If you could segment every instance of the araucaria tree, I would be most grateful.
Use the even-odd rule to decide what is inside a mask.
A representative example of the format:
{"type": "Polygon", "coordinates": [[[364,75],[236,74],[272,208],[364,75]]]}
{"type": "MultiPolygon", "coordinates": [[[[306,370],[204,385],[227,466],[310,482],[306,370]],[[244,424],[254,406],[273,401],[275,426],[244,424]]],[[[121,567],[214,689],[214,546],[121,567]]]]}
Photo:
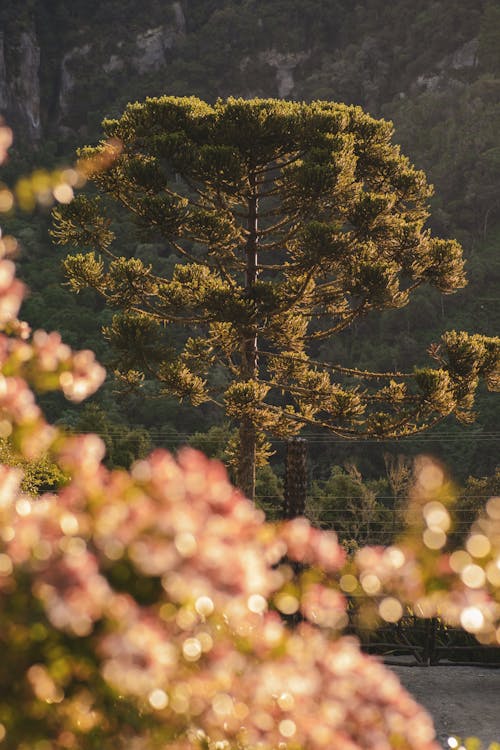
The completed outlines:
{"type": "Polygon", "coordinates": [[[195,98],[160,97],[129,105],[121,118],[103,122],[105,138],[98,147],[82,149],[79,157],[101,196],[80,198],[56,213],[55,239],[85,251],[68,257],[64,264],[74,291],[93,286],[118,312],[107,332],[118,352],[120,376],[133,382],[152,377],[161,382],[164,392],[199,403],[218,403],[239,426],[237,473],[240,488],[253,498],[256,456],[265,449],[265,435],[293,436],[306,425],[322,426],[342,436],[404,436],[430,427],[451,413],[467,419],[480,375],[492,386],[499,341],[455,332],[447,334],[433,352],[439,366],[407,373],[374,373],[321,362],[314,358],[316,343],[338,333],[371,311],[403,307],[415,288],[428,283],[447,295],[465,284],[461,247],[453,240],[434,239],[424,227],[431,190],[425,178],[391,142],[392,126],[355,108],[328,102],[299,103],[286,101],[229,99],[210,105],[195,98]],[[140,230],[165,243],[165,250],[180,257],[168,279],[137,257],[123,257],[114,241],[113,221],[120,220],[115,203],[134,218],[140,230]],[[186,330],[178,349],[172,348],[169,326],[186,330]],[[222,364],[228,377],[219,375],[222,364]]]}

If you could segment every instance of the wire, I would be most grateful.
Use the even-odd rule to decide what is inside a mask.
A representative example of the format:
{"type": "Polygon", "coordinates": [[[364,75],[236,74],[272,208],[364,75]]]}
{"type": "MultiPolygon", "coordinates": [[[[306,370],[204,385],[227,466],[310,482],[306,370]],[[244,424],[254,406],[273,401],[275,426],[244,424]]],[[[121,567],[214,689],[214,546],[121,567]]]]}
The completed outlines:
{"type": "MultiPolygon", "coordinates": [[[[362,444],[371,444],[423,442],[445,444],[450,444],[455,442],[472,438],[476,442],[495,442],[500,440],[500,432],[490,432],[488,433],[466,434],[446,433],[435,435],[412,435],[396,438],[357,438],[346,440],[337,437],[325,435],[304,435],[306,444],[316,445],[325,444],[339,444],[347,446],[362,444]]],[[[179,433],[169,430],[159,430],[155,428],[132,427],[129,432],[148,432],[152,438],[166,442],[177,444],[201,438],[206,445],[217,445],[222,441],[218,438],[206,438],[203,433],[179,433]]],[[[77,430],[81,434],[96,434],[102,437],[124,437],[124,428],[112,428],[106,431],[92,430],[77,430]]],[[[276,444],[287,444],[287,439],[268,437],[269,442],[276,444]]],[[[70,431],[72,427],[65,427],[70,431]]]]}

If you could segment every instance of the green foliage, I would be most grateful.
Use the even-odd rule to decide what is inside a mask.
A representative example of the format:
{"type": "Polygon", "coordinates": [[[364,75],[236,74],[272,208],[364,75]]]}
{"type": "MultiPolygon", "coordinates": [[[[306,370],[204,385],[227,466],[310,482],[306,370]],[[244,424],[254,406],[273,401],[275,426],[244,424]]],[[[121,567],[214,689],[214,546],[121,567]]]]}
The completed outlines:
{"type": "Polygon", "coordinates": [[[63,484],[67,481],[67,478],[58,466],[48,457],[44,457],[38,460],[29,461],[20,457],[6,439],[0,439],[0,463],[10,466],[18,468],[23,472],[23,478],[21,484],[21,489],[30,495],[36,496],[44,492],[54,492],[63,484]]]}
{"type": "Polygon", "coordinates": [[[465,285],[461,247],[454,241],[434,238],[424,226],[430,189],[423,173],[415,169],[391,142],[392,126],[362,113],[362,109],[320,101],[310,105],[274,100],[219,99],[213,107],[196,98],[163,97],[129,105],[121,118],[103,122],[105,140],[98,146],[80,151],[101,197],[97,200],[82,199],[55,211],[55,241],[76,246],[80,252],[66,260],[65,269],[74,290],[89,286],[120,311],[105,332],[118,351],[116,366],[130,384],[139,384],[141,376],[157,378],[164,392],[198,405],[206,401],[224,405],[227,415],[240,425],[239,481],[251,494],[254,478],[242,479],[242,472],[253,471],[255,448],[264,432],[287,438],[306,425],[326,426],[341,435],[405,435],[428,427],[454,411],[463,419],[469,414],[480,374],[491,387],[499,342],[463,334],[443,339],[449,363],[438,370],[420,370],[414,380],[421,394],[404,375],[329,367],[309,358],[315,342],[330,338],[374,310],[396,309],[406,305],[412,291],[426,283],[447,294],[465,285]],[[122,257],[115,247],[113,222],[121,205],[143,233],[145,226],[156,242],[165,241],[181,260],[166,277],[136,257],[122,257]],[[229,381],[214,378],[214,367],[225,368],[229,381]],[[108,139],[121,143],[109,161],[108,139]],[[189,334],[179,341],[173,332],[187,326],[189,334]],[[458,365],[472,357],[466,377],[458,365]],[[363,390],[346,378],[365,379],[363,390]]]}
{"type": "Polygon", "coordinates": [[[484,506],[489,497],[499,496],[500,492],[500,468],[499,466],[493,475],[480,477],[469,476],[463,485],[459,493],[456,504],[453,509],[454,521],[454,525],[450,537],[453,545],[456,546],[463,544],[468,531],[476,520],[484,511],[484,506]]]}
{"type": "Polygon", "coordinates": [[[269,464],[265,464],[257,468],[256,475],[256,485],[255,489],[256,505],[264,511],[266,515],[266,519],[272,521],[277,521],[283,518],[283,481],[278,477],[269,464]]]}
{"type": "MultiPolygon", "coordinates": [[[[78,243],[85,246],[95,247],[102,251],[107,249],[115,237],[114,233],[109,230],[109,221],[99,214],[100,203],[98,197],[92,200],[85,196],[80,195],[63,210],[58,208],[54,209],[54,216],[58,222],[60,230],[66,241],[72,244],[78,243]]],[[[56,239],[58,235],[54,232],[56,239]]]]}
{"type": "Polygon", "coordinates": [[[378,499],[378,494],[387,498],[388,486],[385,480],[364,481],[357,467],[353,463],[344,468],[337,466],[332,468],[329,478],[325,481],[314,481],[307,496],[306,514],[314,524],[322,528],[333,529],[337,534],[341,543],[349,549],[356,545],[367,544],[388,544],[397,529],[395,512],[390,504],[378,499]]]}
{"type": "Polygon", "coordinates": [[[231,440],[234,439],[235,432],[230,426],[228,422],[221,425],[214,425],[206,432],[197,432],[189,439],[189,445],[201,451],[207,456],[211,458],[217,458],[225,463],[229,463],[229,457],[227,452],[227,448],[231,440]]]}
{"type": "Polygon", "coordinates": [[[67,425],[71,430],[80,433],[97,433],[105,443],[106,449],[106,465],[111,468],[129,468],[133,461],[145,457],[152,449],[151,436],[145,428],[134,428],[113,419],[102,407],[95,403],[88,403],[83,408],[80,414],[67,425]]]}

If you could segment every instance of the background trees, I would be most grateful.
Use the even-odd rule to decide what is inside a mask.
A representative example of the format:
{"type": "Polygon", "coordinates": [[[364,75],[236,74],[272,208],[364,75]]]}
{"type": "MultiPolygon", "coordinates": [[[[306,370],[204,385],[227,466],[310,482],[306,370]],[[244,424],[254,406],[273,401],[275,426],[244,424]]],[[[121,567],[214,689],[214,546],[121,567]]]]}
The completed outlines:
{"type": "Polygon", "coordinates": [[[460,246],[454,241],[433,238],[424,227],[430,190],[423,173],[416,170],[391,142],[391,124],[371,118],[358,108],[323,102],[308,105],[284,101],[227,99],[211,106],[195,98],[163,97],[128,106],[121,119],[104,121],[105,142],[81,151],[84,169],[97,187],[100,197],[83,197],[56,211],[56,241],[91,250],[68,257],[64,265],[74,291],[95,288],[111,306],[120,310],[106,331],[117,352],[120,377],[132,385],[149,376],[160,381],[163,391],[196,404],[214,402],[239,424],[238,484],[253,498],[257,449],[266,450],[265,435],[291,436],[306,425],[325,427],[342,436],[401,436],[428,428],[452,412],[468,420],[479,375],[493,387],[498,343],[485,337],[451,333],[432,352],[440,367],[410,374],[348,368],[315,360],[318,344],[339,333],[370,312],[403,307],[414,290],[427,283],[447,295],[465,284],[460,246]],[[140,235],[158,243],[158,258],[124,257],[119,248],[119,209],[124,209],[128,224],[132,218],[140,235]],[[163,257],[175,253],[180,262],[167,268],[163,257]]]}

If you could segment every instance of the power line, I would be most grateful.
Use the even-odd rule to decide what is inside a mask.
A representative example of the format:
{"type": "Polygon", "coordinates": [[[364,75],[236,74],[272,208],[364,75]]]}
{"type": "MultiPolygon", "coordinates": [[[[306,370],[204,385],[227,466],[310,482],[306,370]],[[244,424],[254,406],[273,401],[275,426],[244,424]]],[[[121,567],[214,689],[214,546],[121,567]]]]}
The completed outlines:
{"type": "MultiPolygon", "coordinates": [[[[396,438],[362,438],[346,439],[325,435],[312,436],[308,435],[303,436],[308,444],[341,444],[347,446],[362,444],[373,444],[394,443],[401,444],[413,442],[423,442],[447,444],[464,440],[472,439],[476,442],[494,442],[500,439],[500,432],[490,432],[488,433],[464,434],[446,433],[433,436],[429,435],[412,435],[396,438]]],[[[144,431],[154,438],[174,443],[188,442],[192,440],[203,440],[205,444],[217,445],[222,441],[218,438],[210,438],[201,433],[180,433],[137,426],[129,428],[131,433],[144,431]]],[[[124,428],[112,428],[108,430],[77,430],[77,434],[95,434],[102,437],[124,437],[124,428]]],[[[279,444],[286,444],[287,440],[283,438],[276,438],[268,437],[269,442],[279,444]]],[[[70,433],[72,428],[65,427],[70,433]]]]}

